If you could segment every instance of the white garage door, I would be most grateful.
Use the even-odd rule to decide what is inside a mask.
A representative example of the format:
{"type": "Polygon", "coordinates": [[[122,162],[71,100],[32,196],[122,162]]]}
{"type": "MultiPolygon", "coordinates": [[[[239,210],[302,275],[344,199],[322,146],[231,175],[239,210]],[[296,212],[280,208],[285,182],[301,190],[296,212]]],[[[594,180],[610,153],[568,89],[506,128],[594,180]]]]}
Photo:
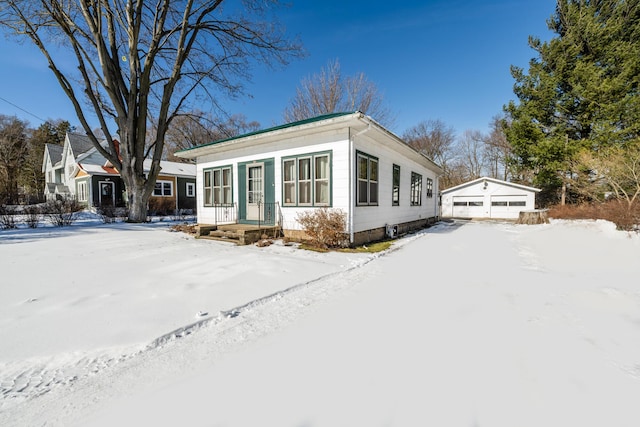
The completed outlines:
{"type": "Polygon", "coordinates": [[[511,196],[491,196],[491,203],[490,218],[518,218],[520,211],[527,209],[526,204],[526,196],[518,195],[511,196]]]}
{"type": "Polygon", "coordinates": [[[486,217],[488,213],[486,208],[483,203],[484,196],[453,196],[452,217],[473,218],[477,218],[486,217]]]}

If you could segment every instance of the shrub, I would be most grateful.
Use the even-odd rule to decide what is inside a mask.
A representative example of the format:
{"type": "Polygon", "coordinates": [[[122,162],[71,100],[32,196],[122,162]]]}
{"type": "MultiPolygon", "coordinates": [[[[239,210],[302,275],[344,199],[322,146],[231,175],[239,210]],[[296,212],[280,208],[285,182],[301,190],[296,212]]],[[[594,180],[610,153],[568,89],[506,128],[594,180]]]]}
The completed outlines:
{"type": "Polygon", "coordinates": [[[166,216],[170,215],[174,213],[175,205],[175,199],[171,198],[155,197],[150,197],[149,203],[148,214],[154,216],[166,216]]]}
{"type": "Polygon", "coordinates": [[[45,204],[44,211],[47,218],[52,225],[62,227],[62,226],[71,225],[75,220],[75,213],[82,210],[83,206],[74,198],[67,198],[60,200],[50,201],[45,204]]]}
{"type": "Polygon", "coordinates": [[[5,205],[0,205],[0,228],[5,229],[13,229],[17,228],[15,218],[16,214],[16,210],[14,207],[5,205]]]}
{"type": "Polygon", "coordinates": [[[97,213],[105,224],[113,223],[119,218],[125,218],[128,214],[127,209],[122,207],[117,207],[109,205],[98,207],[96,211],[97,213]]]}
{"type": "Polygon", "coordinates": [[[628,203],[615,200],[611,200],[603,203],[588,203],[573,205],[557,205],[549,208],[549,217],[560,219],[602,219],[610,221],[616,224],[617,228],[621,230],[637,230],[640,223],[640,203],[636,202],[629,207],[628,203]]]}
{"type": "Polygon", "coordinates": [[[340,248],[348,246],[349,242],[348,236],[346,232],[346,215],[341,209],[335,209],[321,208],[316,210],[302,212],[298,213],[296,219],[310,239],[310,244],[322,248],[340,248]]]}
{"type": "Polygon", "coordinates": [[[37,228],[39,224],[41,213],[41,209],[39,205],[28,205],[23,208],[24,213],[24,217],[25,221],[29,228],[37,228]]]}

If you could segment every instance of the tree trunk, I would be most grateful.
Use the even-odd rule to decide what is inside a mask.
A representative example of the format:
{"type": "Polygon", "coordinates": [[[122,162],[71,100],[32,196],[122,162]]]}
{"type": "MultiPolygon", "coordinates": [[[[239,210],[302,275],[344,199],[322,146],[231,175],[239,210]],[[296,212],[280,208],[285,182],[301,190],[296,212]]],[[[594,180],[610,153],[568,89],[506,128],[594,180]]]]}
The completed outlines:
{"type": "Polygon", "coordinates": [[[527,211],[522,211],[519,213],[519,217],[516,224],[525,224],[529,225],[540,224],[545,224],[549,223],[547,210],[531,210],[527,211]]]}
{"type": "Polygon", "coordinates": [[[143,197],[139,193],[140,189],[136,190],[134,186],[131,190],[127,189],[128,205],[128,216],[127,221],[132,222],[139,223],[147,221],[148,199],[143,197]]]}
{"type": "Polygon", "coordinates": [[[136,223],[147,222],[148,202],[152,191],[147,188],[148,184],[147,179],[143,176],[136,175],[132,167],[128,172],[121,175],[125,183],[127,199],[128,214],[127,221],[136,223]]]}

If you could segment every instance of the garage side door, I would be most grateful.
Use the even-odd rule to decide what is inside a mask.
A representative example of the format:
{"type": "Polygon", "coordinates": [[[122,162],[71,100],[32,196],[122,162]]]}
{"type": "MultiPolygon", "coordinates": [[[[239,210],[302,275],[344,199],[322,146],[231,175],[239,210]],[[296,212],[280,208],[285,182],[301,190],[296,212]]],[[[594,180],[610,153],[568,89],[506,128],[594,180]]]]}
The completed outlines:
{"type": "Polygon", "coordinates": [[[488,216],[483,202],[483,196],[453,196],[452,217],[473,218],[481,218],[488,216]]]}
{"type": "Polygon", "coordinates": [[[518,218],[519,212],[526,209],[526,196],[516,195],[510,196],[491,196],[491,203],[490,218],[502,218],[511,219],[518,218]]]}

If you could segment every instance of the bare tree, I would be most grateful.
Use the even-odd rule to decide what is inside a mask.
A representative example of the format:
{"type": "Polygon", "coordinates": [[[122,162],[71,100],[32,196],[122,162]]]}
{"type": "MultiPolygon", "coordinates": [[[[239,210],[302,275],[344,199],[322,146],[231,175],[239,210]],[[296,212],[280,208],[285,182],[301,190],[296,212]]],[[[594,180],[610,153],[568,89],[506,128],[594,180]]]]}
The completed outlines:
{"type": "Polygon", "coordinates": [[[500,116],[495,116],[490,123],[491,128],[490,133],[484,139],[486,160],[489,176],[506,181],[510,178],[509,161],[511,157],[511,144],[507,141],[504,129],[504,118],[500,116]]]}
{"type": "Polygon", "coordinates": [[[248,122],[244,115],[240,114],[233,115],[229,117],[224,121],[199,112],[192,113],[176,117],[171,124],[167,131],[166,138],[166,142],[167,158],[172,161],[185,162],[189,162],[192,160],[176,157],[173,154],[177,151],[186,149],[211,142],[234,137],[242,134],[256,131],[260,129],[260,124],[255,121],[248,122]]]}
{"type": "Polygon", "coordinates": [[[583,180],[575,179],[572,184],[573,189],[595,200],[603,200],[608,196],[613,197],[617,200],[626,203],[629,212],[640,199],[640,140],[633,140],[623,147],[619,146],[606,147],[595,153],[591,150],[583,150],[578,156],[578,161],[583,168],[589,171],[589,179],[587,183],[583,180]]]}
{"type": "Polygon", "coordinates": [[[455,141],[455,132],[453,128],[448,126],[440,120],[426,120],[409,129],[403,135],[403,139],[411,146],[442,166],[449,162],[453,156],[455,141]]]}
{"type": "Polygon", "coordinates": [[[303,79],[296,91],[296,95],[284,112],[284,119],[288,122],[303,120],[325,114],[352,111],[360,111],[372,117],[377,121],[386,126],[392,125],[393,118],[390,112],[384,105],[382,95],[376,85],[367,79],[364,73],[360,72],[353,76],[343,77],[338,59],[329,62],[319,73],[303,79]]]}
{"type": "Polygon", "coordinates": [[[279,26],[269,22],[268,9],[278,4],[277,0],[249,0],[223,8],[224,0],[159,0],[152,2],[141,0],[0,0],[0,24],[19,37],[31,40],[41,51],[62,88],[72,103],[81,125],[98,150],[119,170],[127,190],[130,222],[146,221],[147,202],[153,191],[164,149],[165,135],[171,123],[198,93],[204,95],[215,105],[216,90],[229,94],[237,93],[242,89],[238,81],[246,77],[251,58],[268,63],[286,63],[287,58],[300,53],[300,47],[284,38],[279,26]],[[91,114],[97,118],[108,145],[101,146],[89,123],[91,114]],[[66,71],[69,67],[62,67],[62,61],[68,61],[67,53],[73,54],[78,75],[66,71]],[[156,123],[154,138],[147,141],[147,130],[150,123],[156,123]],[[152,160],[148,173],[142,168],[145,157],[152,160]],[[111,129],[112,122],[117,126],[117,137],[111,129]],[[60,44],[64,48],[61,56],[57,56],[60,44]]]}
{"type": "Polygon", "coordinates": [[[28,128],[28,124],[16,117],[0,115],[0,180],[2,184],[0,187],[0,200],[10,204],[16,203],[18,198],[18,179],[21,167],[24,163],[27,155],[28,147],[28,139],[27,134],[28,128]]]}
{"type": "Polygon", "coordinates": [[[454,129],[440,120],[425,120],[407,130],[403,135],[405,142],[415,149],[431,159],[443,168],[444,174],[441,180],[441,187],[444,188],[451,186],[452,178],[452,162],[456,155],[456,138],[454,129]]]}
{"type": "Polygon", "coordinates": [[[458,158],[466,173],[466,179],[471,180],[479,178],[484,175],[486,160],[485,146],[484,144],[485,136],[480,132],[476,130],[466,130],[460,140],[458,146],[459,153],[458,158]]]}

